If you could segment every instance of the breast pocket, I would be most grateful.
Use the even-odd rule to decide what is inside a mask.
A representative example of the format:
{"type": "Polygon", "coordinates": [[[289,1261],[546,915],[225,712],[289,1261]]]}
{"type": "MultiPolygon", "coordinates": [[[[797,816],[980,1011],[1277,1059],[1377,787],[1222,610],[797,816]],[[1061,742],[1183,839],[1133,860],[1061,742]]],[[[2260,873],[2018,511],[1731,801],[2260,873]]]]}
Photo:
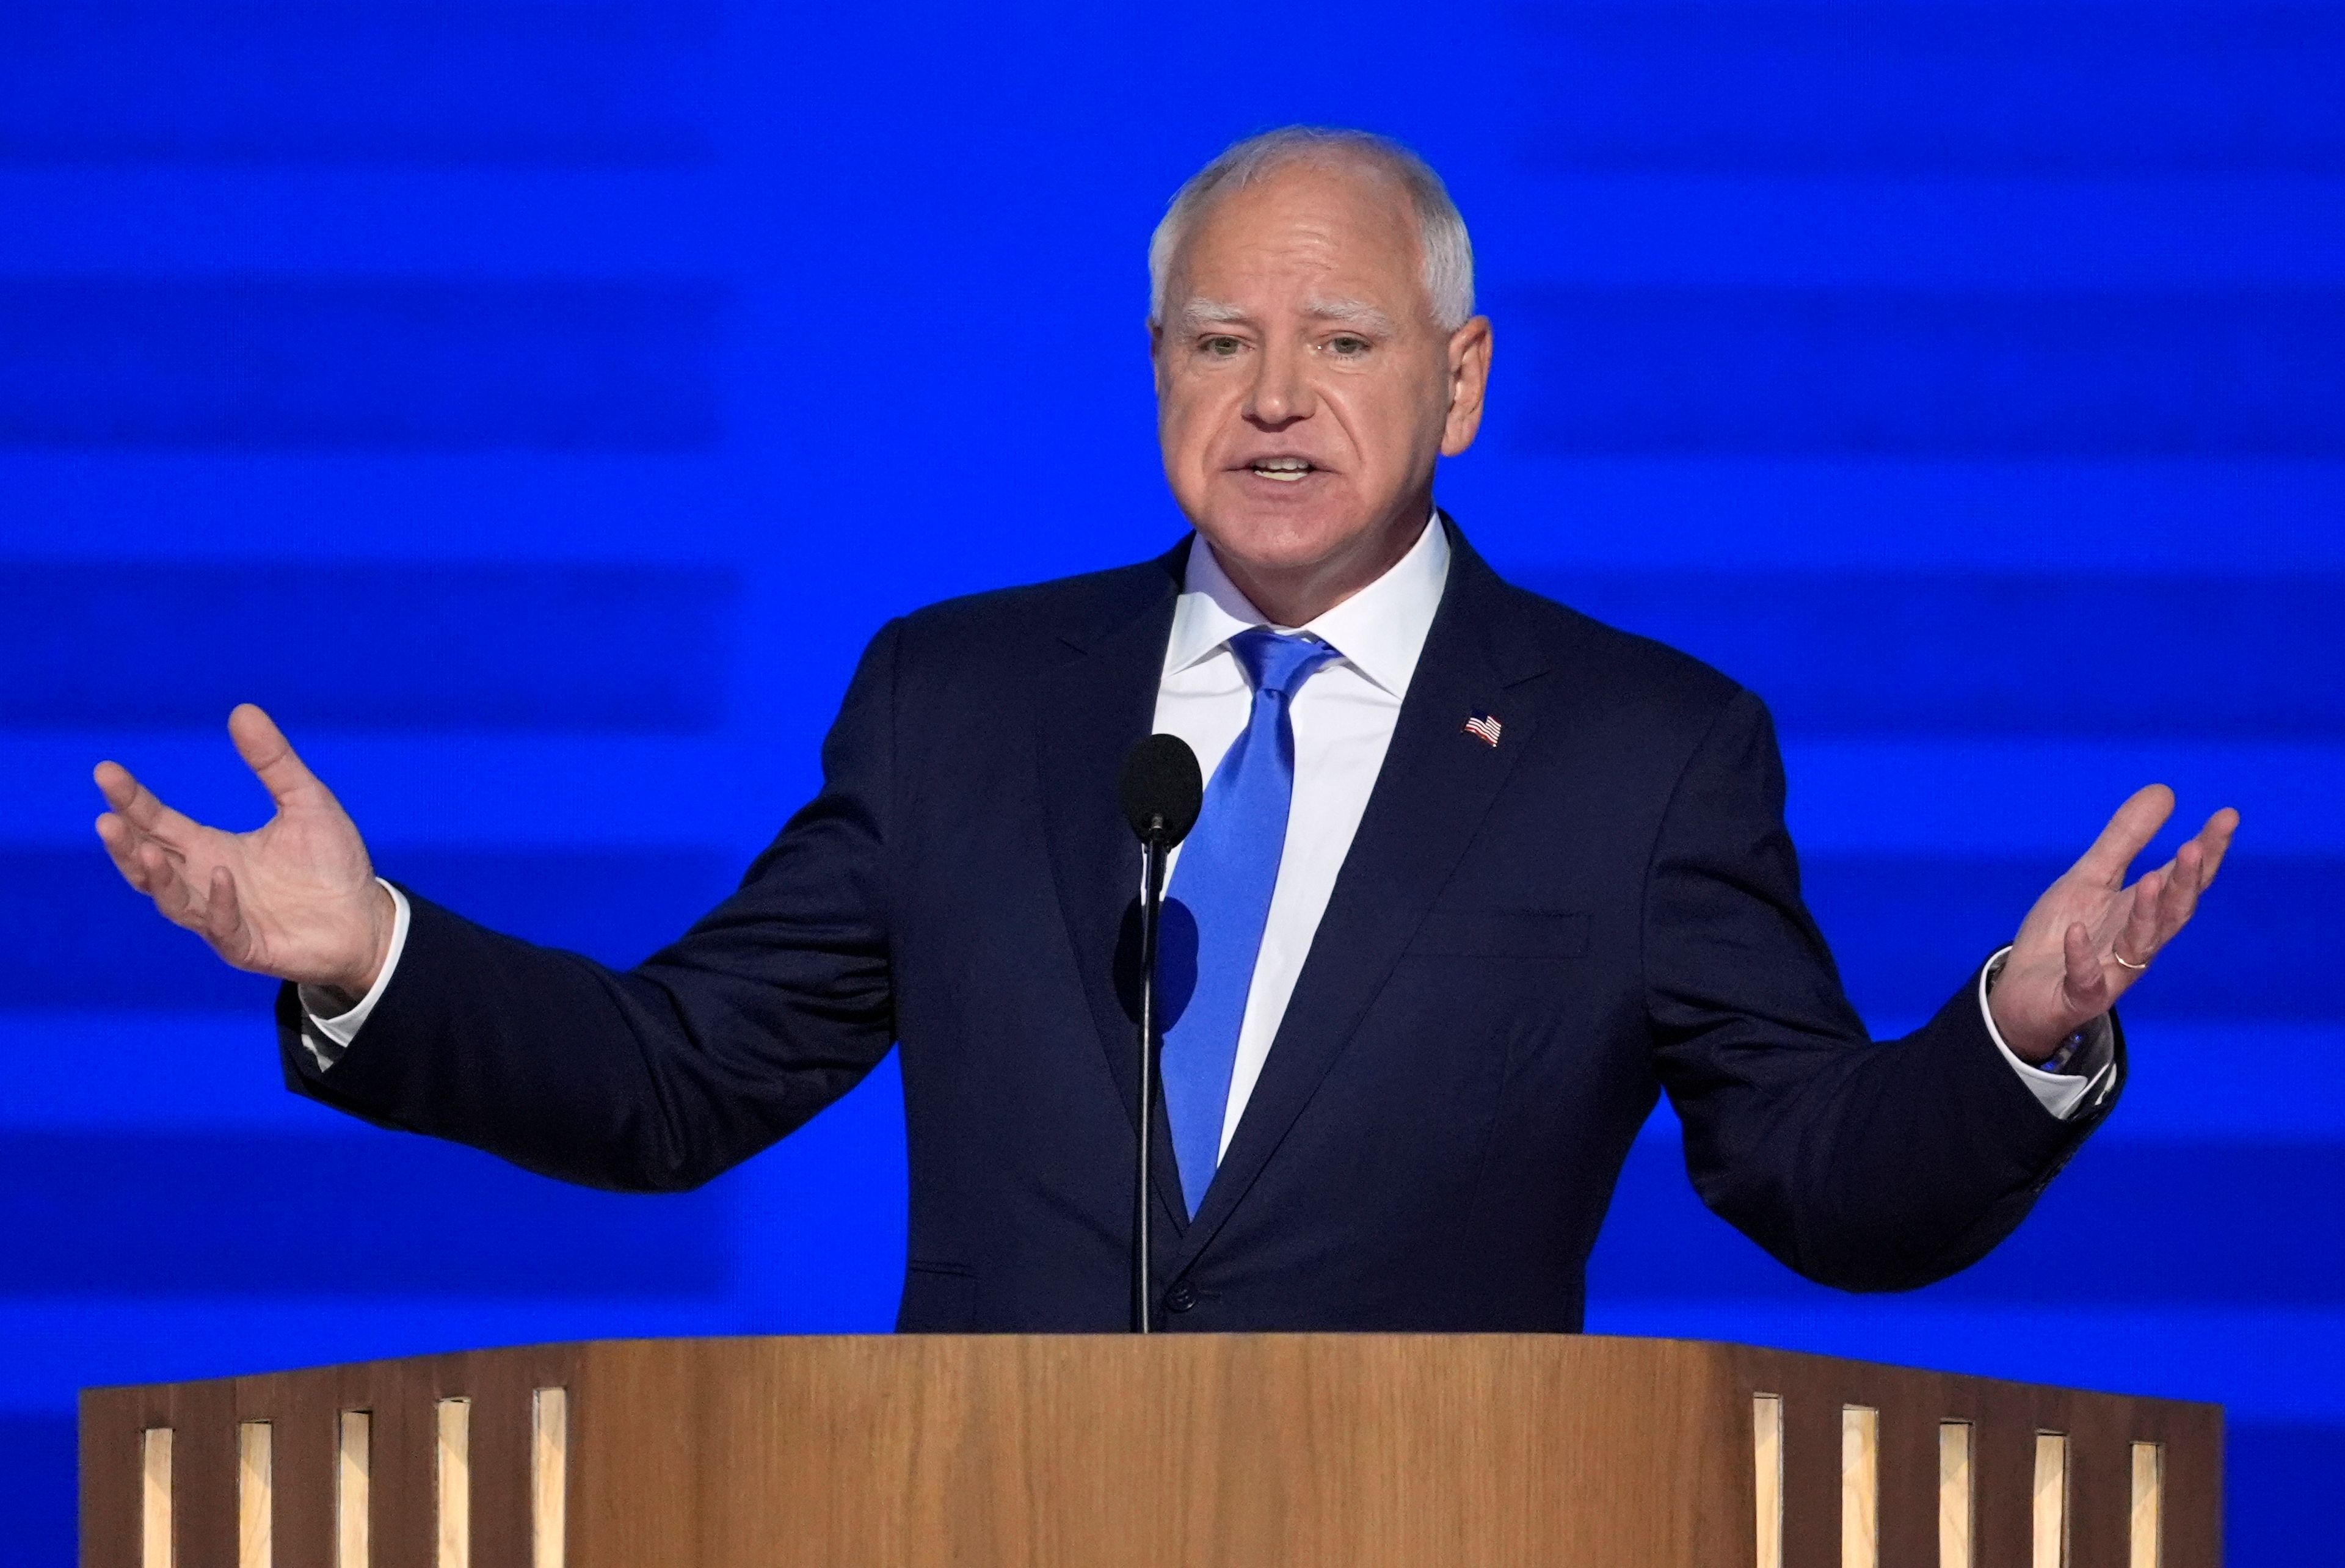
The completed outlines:
{"type": "Polygon", "coordinates": [[[1508,910],[1436,910],[1427,916],[1408,950],[1413,956],[1501,957],[1530,959],[1575,957],[1585,955],[1589,942],[1589,916],[1583,913],[1508,910]]]}

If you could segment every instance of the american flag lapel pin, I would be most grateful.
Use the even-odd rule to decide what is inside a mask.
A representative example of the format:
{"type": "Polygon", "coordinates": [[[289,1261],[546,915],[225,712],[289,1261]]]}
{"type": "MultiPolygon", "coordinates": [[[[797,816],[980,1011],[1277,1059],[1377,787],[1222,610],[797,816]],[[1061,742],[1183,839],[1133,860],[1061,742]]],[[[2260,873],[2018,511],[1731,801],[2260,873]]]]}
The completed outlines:
{"type": "Polygon", "coordinates": [[[1477,736],[1493,748],[1497,747],[1502,731],[1502,725],[1497,718],[1479,709],[1472,711],[1463,728],[1465,733],[1477,736]]]}

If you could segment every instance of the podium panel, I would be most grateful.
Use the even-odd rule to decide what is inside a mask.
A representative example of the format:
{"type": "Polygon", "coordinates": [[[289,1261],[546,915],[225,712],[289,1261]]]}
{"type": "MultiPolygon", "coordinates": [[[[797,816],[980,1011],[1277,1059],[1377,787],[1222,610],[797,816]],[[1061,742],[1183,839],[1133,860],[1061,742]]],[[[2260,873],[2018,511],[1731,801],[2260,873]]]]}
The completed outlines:
{"type": "Polygon", "coordinates": [[[82,1559],[85,1568],[789,1568],[793,1565],[1113,1564],[1140,1568],[1558,1564],[1585,1568],[2215,1568],[2220,1558],[2220,1408],[2026,1385],[1723,1344],[1568,1336],[1162,1335],[773,1338],[611,1341],[471,1352],[207,1381],[87,1391],[81,1401],[82,1559]]]}

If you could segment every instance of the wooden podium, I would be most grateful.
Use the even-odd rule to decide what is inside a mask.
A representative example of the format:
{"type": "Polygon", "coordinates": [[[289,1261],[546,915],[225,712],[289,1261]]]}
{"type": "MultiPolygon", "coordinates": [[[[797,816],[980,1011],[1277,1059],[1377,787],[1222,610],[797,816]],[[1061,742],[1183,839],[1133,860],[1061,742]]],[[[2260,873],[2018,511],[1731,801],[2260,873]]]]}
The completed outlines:
{"type": "Polygon", "coordinates": [[[1571,1564],[1576,1568],[2211,1568],[2220,1561],[2220,1407],[2072,1391],[1721,1344],[1562,1336],[756,1337],[550,1345],[84,1393],[80,1420],[84,1568],[632,1568],[1031,1564],[1118,1568],[1571,1564]]]}

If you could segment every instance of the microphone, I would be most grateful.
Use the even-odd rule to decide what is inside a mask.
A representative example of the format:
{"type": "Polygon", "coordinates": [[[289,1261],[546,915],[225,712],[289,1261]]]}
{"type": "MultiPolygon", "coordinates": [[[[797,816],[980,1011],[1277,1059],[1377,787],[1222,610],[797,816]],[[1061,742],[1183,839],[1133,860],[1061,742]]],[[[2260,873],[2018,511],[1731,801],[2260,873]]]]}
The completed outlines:
{"type": "Polygon", "coordinates": [[[1161,835],[1162,848],[1179,844],[1193,827],[1202,807],[1203,784],[1200,766],[1193,749],[1177,736],[1158,733],[1144,739],[1132,751],[1122,776],[1121,794],[1126,818],[1145,846],[1152,836],[1161,835]]]}
{"type": "Polygon", "coordinates": [[[1144,1335],[1152,1331],[1152,1297],[1150,1276],[1151,1156],[1160,1044],[1154,1014],[1159,931],[1167,855],[1193,828],[1201,810],[1203,786],[1200,766],[1193,749],[1177,736],[1160,733],[1145,738],[1132,751],[1122,774],[1120,794],[1126,817],[1142,844],[1143,877],[1140,958],[1139,1056],[1139,1148],[1135,1193],[1132,1311],[1133,1332],[1144,1335]]]}

